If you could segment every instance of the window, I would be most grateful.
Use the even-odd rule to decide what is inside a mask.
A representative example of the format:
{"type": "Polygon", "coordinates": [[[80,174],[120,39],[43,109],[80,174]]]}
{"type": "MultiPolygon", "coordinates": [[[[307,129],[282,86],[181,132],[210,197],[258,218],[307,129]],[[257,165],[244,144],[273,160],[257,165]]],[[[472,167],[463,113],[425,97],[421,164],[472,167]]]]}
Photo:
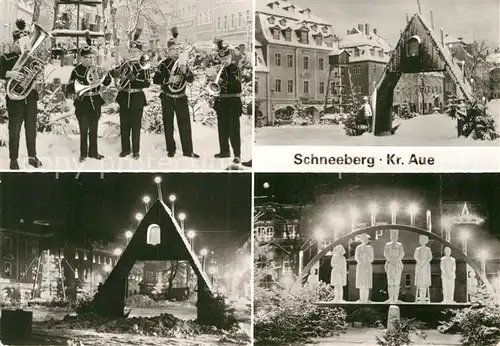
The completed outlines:
{"type": "Polygon", "coordinates": [[[211,10],[208,10],[208,17],[207,15],[208,19],[208,23],[212,23],[212,15],[211,10]]]}
{"type": "Polygon", "coordinates": [[[360,55],[360,51],[357,47],[354,51],[354,55],[355,57],[359,57],[360,55]]]}
{"type": "Polygon", "coordinates": [[[24,278],[24,277],[26,273],[27,265],[25,264],[20,264],[20,278],[24,278]]]}
{"type": "Polygon", "coordinates": [[[282,91],[282,84],[281,86],[282,80],[280,79],[276,79],[275,82],[275,92],[281,93],[282,91]]]}
{"type": "Polygon", "coordinates": [[[255,90],[255,94],[257,94],[259,89],[258,86],[259,88],[258,82],[255,82],[254,84],[255,90]]]}
{"type": "Polygon", "coordinates": [[[247,10],[246,13],[246,19],[247,21],[251,21],[251,10],[247,10]]]}
{"type": "Polygon", "coordinates": [[[292,41],[291,30],[286,30],[285,33],[285,41],[290,42],[292,41]]]}
{"type": "Polygon", "coordinates": [[[305,56],[304,58],[303,56],[303,68],[305,69],[309,69],[309,57],[305,56]]]}
{"type": "MultiPolygon", "coordinates": [[[[272,226],[268,226],[266,229],[266,238],[271,239],[274,237],[274,227],[272,226]]],[[[281,80],[280,81],[281,83],[281,80]]]]}
{"type": "Polygon", "coordinates": [[[406,288],[410,288],[411,286],[411,274],[407,273],[406,272],[404,279],[405,277],[405,286],[406,288]]]}
{"type": "Polygon", "coordinates": [[[228,16],[226,16],[228,15],[224,16],[224,23],[223,30],[227,30],[228,28],[228,16]]]}
{"type": "Polygon", "coordinates": [[[238,15],[238,26],[241,27],[243,26],[243,16],[242,12],[239,12],[238,15]]]}
{"type": "Polygon", "coordinates": [[[301,31],[300,36],[300,42],[304,44],[308,44],[309,43],[309,39],[308,32],[306,31],[301,31]]]}
{"type": "Polygon", "coordinates": [[[320,82],[319,85],[319,94],[324,94],[325,92],[325,84],[324,82],[320,82]]]}
{"type": "Polygon", "coordinates": [[[379,52],[379,55],[380,57],[384,57],[384,53],[381,49],[379,52]]]}
{"type": "Polygon", "coordinates": [[[202,14],[201,12],[198,16],[198,25],[201,25],[202,24],[203,16],[202,18],[202,14]]]}
{"type": "Polygon", "coordinates": [[[374,56],[375,54],[375,49],[372,48],[371,50],[370,48],[370,52],[371,56],[374,56]]]}
{"type": "Polygon", "coordinates": [[[11,253],[12,251],[12,238],[8,236],[5,236],[4,239],[4,251],[8,253],[11,253]]]}
{"type": "Polygon", "coordinates": [[[319,46],[321,46],[323,41],[322,40],[322,36],[318,35],[316,37],[316,44],[319,46]]]}
{"type": "Polygon", "coordinates": [[[290,261],[284,261],[283,264],[283,274],[291,274],[293,270],[292,267],[292,262],[290,261]]]}
{"type": "Polygon", "coordinates": [[[293,93],[294,91],[294,81],[292,80],[288,80],[287,85],[287,92],[289,93],[293,93]]]}
{"type": "Polygon", "coordinates": [[[12,273],[12,266],[11,262],[5,261],[4,264],[4,277],[9,278],[7,277],[11,277],[12,273]]]}
{"type": "Polygon", "coordinates": [[[217,17],[217,30],[220,31],[221,29],[221,17],[217,17]]]}
{"type": "Polygon", "coordinates": [[[340,70],[340,74],[343,78],[345,75],[345,67],[341,67],[340,70]]]}
{"type": "Polygon", "coordinates": [[[318,61],[319,66],[319,70],[324,70],[324,58],[319,58],[318,61]]]}
{"type": "Polygon", "coordinates": [[[275,53],[274,58],[275,66],[281,66],[281,54],[279,53],[275,53]]]}
{"type": "Polygon", "coordinates": [[[352,70],[353,71],[353,75],[361,75],[361,67],[359,66],[354,66],[352,70]]]}
{"type": "Polygon", "coordinates": [[[237,15],[233,14],[231,16],[231,27],[234,28],[237,26],[236,21],[236,16],[237,15]]]}
{"type": "Polygon", "coordinates": [[[303,86],[303,93],[305,94],[309,94],[309,81],[304,81],[303,86]]]}
{"type": "Polygon", "coordinates": [[[20,248],[21,246],[20,252],[21,250],[21,255],[27,255],[28,253],[28,241],[24,239],[22,241],[21,239],[20,248]]]}
{"type": "Polygon", "coordinates": [[[36,255],[38,251],[37,247],[37,243],[36,241],[32,241],[31,244],[31,253],[34,255],[36,255]]]}
{"type": "Polygon", "coordinates": [[[289,68],[293,68],[294,66],[293,62],[294,58],[292,54],[288,54],[287,57],[287,67],[289,68]]]}
{"type": "Polygon", "coordinates": [[[274,28],[273,30],[272,28],[273,34],[273,39],[278,40],[280,39],[280,30],[276,28],[274,28]]]}

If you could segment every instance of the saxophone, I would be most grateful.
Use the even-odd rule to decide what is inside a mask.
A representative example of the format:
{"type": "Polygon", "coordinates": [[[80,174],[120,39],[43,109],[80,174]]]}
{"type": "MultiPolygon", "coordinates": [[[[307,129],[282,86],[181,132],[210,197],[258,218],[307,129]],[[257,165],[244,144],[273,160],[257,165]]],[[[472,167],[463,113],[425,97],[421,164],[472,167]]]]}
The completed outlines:
{"type": "Polygon", "coordinates": [[[35,30],[31,38],[30,50],[23,52],[21,56],[16,63],[13,68],[14,71],[18,71],[22,74],[22,78],[19,80],[10,79],[6,86],[6,93],[10,100],[22,100],[26,98],[34,88],[37,81],[44,72],[45,66],[47,62],[35,56],[44,41],[48,38],[52,36],[37,24],[34,22],[35,30]]]}

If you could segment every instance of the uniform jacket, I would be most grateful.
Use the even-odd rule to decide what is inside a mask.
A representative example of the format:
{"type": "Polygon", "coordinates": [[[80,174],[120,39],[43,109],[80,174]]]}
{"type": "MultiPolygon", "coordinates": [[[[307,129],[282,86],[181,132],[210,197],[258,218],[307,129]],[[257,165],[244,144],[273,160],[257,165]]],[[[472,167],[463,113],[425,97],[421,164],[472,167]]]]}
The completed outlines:
{"type": "MultiPolygon", "coordinates": [[[[126,91],[120,91],[117,96],[116,101],[120,106],[122,108],[134,108],[132,109],[143,108],[146,104],[146,99],[145,95],[143,91],[130,93],[126,91]]],[[[148,88],[150,84],[149,78],[145,75],[150,73],[142,69],[138,60],[129,62],[132,66],[135,79],[129,83],[127,88],[132,89],[139,89],[148,88]]],[[[120,71],[127,62],[124,62],[124,63],[119,67],[120,71]]]]}
{"type": "MultiPolygon", "coordinates": [[[[20,54],[16,53],[7,53],[0,56],[0,79],[6,80],[6,73],[12,70],[14,66],[20,57],[20,54]]],[[[38,101],[39,95],[35,87],[33,89],[25,100],[10,100],[6,95],[6,100],[10,103],[17,103],[21,102],[23,103],[29,98],[33,98],[38,101]]]]}
{"type": "MultiPolygon", "coordinates": [[[[169,57],[164,60],[158,65],[158,69],[154,76],[153,80],[154,84],[161,85],[162,87],[163,93],[178,95],[185,93],[185,87],[181,90],[177,92],[173,93],[169,88],[167,84],[171,74],[176,60],[169,57]]],[[[186,65],[186,72],[183,80],[191,84],[194,80],[194,76],[191,70],[186,65]]]]}
{"type": "MultiPolygon", "coordinates": [[[[75,107],[83,107],[90,110],[95,110],[101,107],[105,102],[101,95],[99,94],[92,96],[86,96],[85,93],[82,97],[78,97],[75,95],[74,103],[75,107]]],[[[87,80],[87,75],[90,68],[83,65],[84,64],[78,64],[73,70],[70,77],[69,86],[69,92],[74,94],[74,82],[77,81],[84,85],[89,85],[89,82],[87,80]]],[[[112,80],[108,73],[106,76],[102,85],[107,86],[111,83],[112,80]]],[[[98,87],[91,89],[90,92],[99,92],[102,86],[98,86],[98,87]]]]}
{"type": "Polygon", "coordinates": [[[242,93],[242,74],[240,69],[235,64],[231,64],[225,67],[221,75],[219,83],[220,87],[221,87],[220,92],[221,97],[215,97],[214,108],[217,112],[223,111],[229,107],[232,109],[237,109],[238,111],[237,116],[241,116],[243,112],[242,107],[243,107],[241,97],[223,97],[226,95],[234,95],[242,93]]]}

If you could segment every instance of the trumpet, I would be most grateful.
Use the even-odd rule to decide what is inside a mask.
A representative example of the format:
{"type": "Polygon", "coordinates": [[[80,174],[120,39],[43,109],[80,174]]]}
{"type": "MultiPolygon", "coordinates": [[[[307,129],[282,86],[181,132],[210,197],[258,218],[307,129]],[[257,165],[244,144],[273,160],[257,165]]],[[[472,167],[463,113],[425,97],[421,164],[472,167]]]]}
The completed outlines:
{"type": "MultiPolygon", "coordinates": [[[[128,88],[130,84],[130,76],[134,74],[134,69],[132,61],[128,61],[119,68],[119,75],[114,80],[115,85],[118,90],[121,91],[128,88]]],[[[148,54],[144,54],[140,57],[139,62],[140,67],[142,70],[149,71],[151,68],[151,59],[148,54]]],[[[149,79],[148,75],[145,79],[149,79]]]]}
{"type": "Polygon", "coordinates": [[[108,73],[104,71],[101,67],[92,67],[87,73],[87,79],[88,85],[84,85],[77,80],[75,80],[74,85],[75,93],[78,97],[82,97],[86,93],[97,87],[101,86],[106,78],[108,73]]]}
{"type": "Polygon", "coordinates": [[[217,97],[220,96],[221,87],[219,86],[221,76],[223,71],[225,67],[225,65],[222,65],[217,75],[215,80],[208,85],[207,90],[210,95],[213,96],[217,97]]]}

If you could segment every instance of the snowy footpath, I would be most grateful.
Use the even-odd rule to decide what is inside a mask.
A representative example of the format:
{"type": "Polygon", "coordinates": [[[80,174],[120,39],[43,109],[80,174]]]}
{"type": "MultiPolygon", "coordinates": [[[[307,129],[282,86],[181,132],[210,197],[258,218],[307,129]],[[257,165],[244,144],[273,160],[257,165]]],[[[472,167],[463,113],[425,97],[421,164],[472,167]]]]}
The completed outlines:
{"type": "MultiPolygon", "coordinates": [[[[280,145],[313,146],[495,146],[500,145],[500,139],[493,141],[479,141],[462,138],[457,138],[456,121],[445,114],[430,114],[415,117],[411,119],[400,120],[400,127],[394,135],[379,137],[366,133],[361,136],[346,136],[342,125],[322,125],[296,126],[290,125],[275,127],[265,127],[256,129],[255,135],[256,145],[280,145]]],[[[500,124],[500,116],[495,116],[497,128],[500,124]]]]}
{"type": "MultiPolygon", "coordinates": [[[[177,152],[174,158],[167,157],[166,147],[164,134],[141,134],[141,156],[139,160],[135,160],[130,157],[124,158],[118,158],[121,150],[120,137],[116,136],[111,137],[99,136],[98,141],[99,152],[106,157],[102,160],[88,159],[83,163],[79,163],[79,135],[68,136],[39,133],[37,137],[37,150],[39,159],[43,162],[42,170],[77,171],[106,171],[110,170],[119,171],[169,171],[182,170],[215,171],[225,170],[232,162],[232,158],[222,159],[214,159],[214,154],[218,153],[219,149],[217,128],[193,123],[192,127],[194,151],[201,156],[197,159],[182,157],[181,143],[177,132],[175,133],[177,152]]],[[[250,119],[241,122],[242,150],[242,161],[251,160],[252,140],[252,127],[250,119]]],[[[35,170],[28,165],[24,135],[24,129],[21,133],[21,143],[19,155],[19,163],[22,170],[35,170]]],[[[9,156],[7,147],[0,147],[0,169],[5,170],[9,168],[9,156]]]]}

